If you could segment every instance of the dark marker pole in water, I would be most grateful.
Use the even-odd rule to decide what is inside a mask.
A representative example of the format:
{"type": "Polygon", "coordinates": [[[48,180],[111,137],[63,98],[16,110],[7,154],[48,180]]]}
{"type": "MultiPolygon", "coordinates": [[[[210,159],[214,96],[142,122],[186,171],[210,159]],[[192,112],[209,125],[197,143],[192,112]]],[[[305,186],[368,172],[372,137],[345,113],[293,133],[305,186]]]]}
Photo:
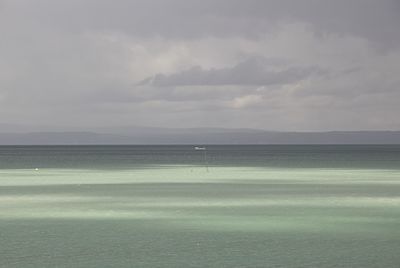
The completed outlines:
{"type": "Polygon", "coordinates": [[[207,152],[205,147],[197,147],[196,145],[195,150],[202,151],[204,152],[204,164],[206,168],[207,172],[209,172],[207,158],[207,152]]]}

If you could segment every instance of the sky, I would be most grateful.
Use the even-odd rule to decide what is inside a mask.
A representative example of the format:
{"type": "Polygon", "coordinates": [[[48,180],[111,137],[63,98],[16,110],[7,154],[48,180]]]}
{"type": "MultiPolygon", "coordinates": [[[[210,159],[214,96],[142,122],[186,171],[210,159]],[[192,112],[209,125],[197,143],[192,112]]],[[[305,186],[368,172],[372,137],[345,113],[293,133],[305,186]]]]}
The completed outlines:
{"type": "Polygon", "coordinates": [[[81,128],[128,126],[176,127],[183,128],[202,127],[253,128],[269,130],[290,131],[371,130],[400,130],[400,1],[395,0],[140,0],[0,0],[0,124],[42,125],[48,127],[81,128]]]}

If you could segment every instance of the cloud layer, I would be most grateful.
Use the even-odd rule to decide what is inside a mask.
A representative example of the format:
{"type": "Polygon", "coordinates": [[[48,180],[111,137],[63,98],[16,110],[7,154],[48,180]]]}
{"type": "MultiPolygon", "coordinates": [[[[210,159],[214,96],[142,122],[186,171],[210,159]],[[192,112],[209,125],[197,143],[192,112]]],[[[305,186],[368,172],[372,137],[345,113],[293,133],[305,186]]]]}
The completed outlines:
{"type": "Polygon", "coordinates": [[[251,58],[232,67],[217,69],[203,70],[200,66],[196,66],[182,72],[169,75],[159,74],[144,80],[139,84],[147,84],[161,87],[170,86],[208,86],[212,85],[217,86],[231,85],[246,86],[262,86],[294,83],[306,78],[320,71],[316,68],[309,67],[307,68],[300,68],[292,67],[281,70],[270,70],[273,66],[269,66],[267,59],[261,58],[251,58]]]}
{"type": "Polygon", "coordinates": [[[314,0],[252,0],[248,1],[230,0],[176,0],[150,1],[64,0],[56,1],[2,0],[0,7],[0,123],[39,124],[54,126],[77,127],[136,125],[182,127],[220,126],[227,127],[254,127],[274,130],[323,130],[400,129],[398,115],[400,55],[400,6],[397,0],[318,1],[314,0]]]}

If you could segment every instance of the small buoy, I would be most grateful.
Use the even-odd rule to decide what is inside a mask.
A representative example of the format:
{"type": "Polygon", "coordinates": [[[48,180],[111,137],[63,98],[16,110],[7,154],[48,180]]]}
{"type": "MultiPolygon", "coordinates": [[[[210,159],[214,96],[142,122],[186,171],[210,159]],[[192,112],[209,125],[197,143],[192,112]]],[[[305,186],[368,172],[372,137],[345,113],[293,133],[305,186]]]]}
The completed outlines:
{"type": "Polygon", "coordinates": [[[36,168],[35,167],[35,171],[38,171],[40,169],[36,168]]]}

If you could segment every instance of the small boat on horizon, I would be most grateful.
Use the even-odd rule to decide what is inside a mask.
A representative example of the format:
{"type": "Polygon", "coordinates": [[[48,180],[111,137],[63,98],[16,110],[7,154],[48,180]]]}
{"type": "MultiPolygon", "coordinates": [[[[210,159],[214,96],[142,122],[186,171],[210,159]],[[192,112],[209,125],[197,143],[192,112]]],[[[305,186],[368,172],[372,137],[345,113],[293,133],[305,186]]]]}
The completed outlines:
{"type": "Polygon", "coordinates": [[[199,147],[197,146],[193,148],[196,150],[206,150],[206,148],[204,147],[199,147]]]}

